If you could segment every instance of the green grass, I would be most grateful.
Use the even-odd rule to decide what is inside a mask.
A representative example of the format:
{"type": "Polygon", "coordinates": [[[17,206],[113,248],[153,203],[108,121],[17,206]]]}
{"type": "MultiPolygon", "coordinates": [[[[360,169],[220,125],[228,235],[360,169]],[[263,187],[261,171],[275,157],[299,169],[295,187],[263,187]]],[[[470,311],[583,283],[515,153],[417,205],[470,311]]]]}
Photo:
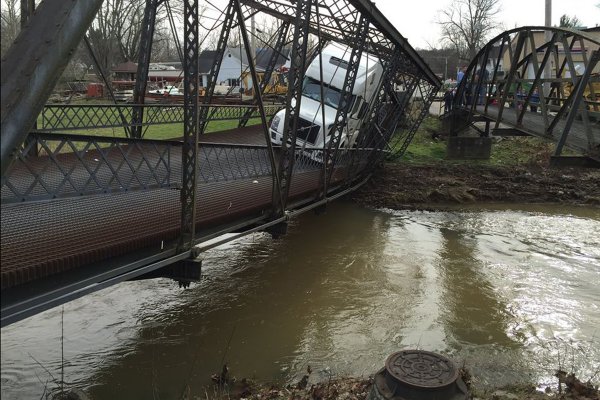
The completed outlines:
{"type": "MultiPolygon", "coordinates": [[[[164,140],[175,139],[182,138],[184,131],[183,123],[151,125],[143,129],[145,139],[164,140]]],[[[98,128],[88,129],[68,130],[62,131],[74,134],[111,137],[126,137],[126,133],[124,127],[113,127],[109,128],[98,128]]],[[[205,133],[215,132],[237,128],[239,120],[218,121],[210,121],[205,129],[205,133]]],[[[73,105],[84,105],[107,104],[106,100],[99,100],[92,99],[88,100],[77,100],[70,103],[73,105]]],[[[262,123],[260,118],[253,118],[248,121],[248,126],[262,123]]],[[[42,126],[41,114],[38,118],[38,126],[42,126]]]]}
{"type": "Polygon", "coordinates": [[[395,162],[420,164],[433,163],[462,164],[482,164],[494,166],[507,165],[547,165],[554,148],[555,144],[536,137],[508,137],[492,144],[492,153],[489,160],[446,160],[446,142],[442,139],[432,139],[432,133],[441,131],[441,122],[437,117],[429,116],[423,122],[417,131],[411,143],[402,157],[390,160],[395,162]]]}
{"type": "MultiPolygon", "coordinates": [[[[143,128],[143,138],[154,140],[178,140],[182,138],[184,133],[184,123],[172,123],[170,124],[150,125],[143,128]]],[[[75,135],[85,135],[102,137],[123,138],[127,138],[127,133],[123,127],[113,127],[109,128],[97,128],[87,129],[65,130],[59,131],[62,133],[67,133],[75,135]]],[[[211,121],[206,125],[205,134],[237,128],[239,122],[236,118],[235,120],[215,121],[211,121]]],[[[107,104],[106,100],[78,100],[71,103],[74,105],[86,105],[107,104]]],[[[53,152],[57,149],[60,144],[60,140],[51,140],[46,143],[49,150],[53,152]]],[[[71,145],[78,150],[86,148],[86,142],[73,141],[71,145]]],[[[248,121],[248,126],[262,123],[260,118],[253,118],[248,121]]],[[[73,151],[71,146],[63,146],[59,152],[61,153],[73,151]]],[[[38,118],[38,126],[43,126],[41,114],[38,118]]],[[[100,147],[111,146],[108,144],[100,144],[100,147]]]]}
{"type": "Polygon", "coordinates": [[[423,120],[405,153],[400,159],[401,162],[413,162],[417,163],[436,162],[442,161],[445,158],[446,150],[445,142],[432,139],[432,132],[438,132],[441,128],[441,124],[438,118],[432,117],[428,117],[423,120]]]}
{"type": "MultiPolygon", "coordinates": [[[[144,139],[165,140],[183,138],[184,130],[183,122],[177,124],[151,125],[144,132],[144,139]]],[[[72,131],[72,133],[99,136],[126,137],[124,129],[120,127],[115,128],[108,128],[72,131]]],[[[211,133],[230,129],[237,128],[238,124],[238,120],[232,120],[228,121],[213,121],[209,122],[204,133],[211,133]]],[[[260,120],[253,119],[249,121],[248,126],[260,123],[260,120]]]]}

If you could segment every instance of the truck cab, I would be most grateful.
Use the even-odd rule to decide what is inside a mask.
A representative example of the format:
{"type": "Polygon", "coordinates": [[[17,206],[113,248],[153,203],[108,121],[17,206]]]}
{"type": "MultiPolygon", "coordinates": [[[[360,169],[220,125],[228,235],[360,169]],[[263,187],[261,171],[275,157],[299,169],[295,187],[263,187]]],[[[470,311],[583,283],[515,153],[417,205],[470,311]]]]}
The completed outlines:
{"type": "MultiPolygon", "coordinates": [[[[341,93],[347,71],[352,50],[340,44],[334,43],[325,47],[322,52],[322,57],[316,56],[307,69],[303,84],[302,97],[299,115],[299,123],[296,135],[296,145],[303,149],[327,148],[332,134],[332,130],[341,99],[341,93]],[[323,66],[322,80],[321,75],[320,58],[322,58],[323,66]]],[[[363,52],[360,60],[353,90],[350,109],[343,127],[343,134],[339,144],[339,148],[351,148],[354,144],[363,121],[369,110],[371,103],[380,87],[383,73],[383,68],[378,58],[363,52]]],[[[270,126],[271,143],[281,145],[285,123],[285,108],[274,116],[270,126]]]]}

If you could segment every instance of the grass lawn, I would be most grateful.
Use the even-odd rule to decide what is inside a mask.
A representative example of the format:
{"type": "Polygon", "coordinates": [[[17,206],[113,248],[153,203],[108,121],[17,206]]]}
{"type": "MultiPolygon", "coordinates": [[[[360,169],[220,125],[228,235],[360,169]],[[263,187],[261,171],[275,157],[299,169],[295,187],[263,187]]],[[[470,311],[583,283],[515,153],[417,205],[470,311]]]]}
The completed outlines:
{"type": "Polygon", "coordinates": [[[434,163],[472,164],[501,165],[517,165],[548,164],[549,159],[555,148],[555,144],[536,137],[506,137],[492,144],[492,152],[490,160],[446,160],[446,142],[442,139],[432,139],[432,132],[440,132],[441,126],[440,120],[436,117],[430,116],[425,118],[403,156],[392,160],[402,163],[415,163],[419,164],[434,163]]]}
{"type": "MultiPolygon", "coordinates": [[[[172,123],[170,124],[151,125],[144,127],[144,139],[164,140],[181,138],[183,135],[183,123],[172,123]]],[[[74,130],[64,130],[63,132],[74,134],[112,137],[126,137],[126,133],[124,127],[113,127],[109,128],[98,128],[74,130]]],[[[209,122],[204,133],[209,133],[236,128],[238,125],[238,119],[233,120],[222,120],[209,122]]],[[[79,100],[72,103],[74,105],[84,105],[107,104],[106,100],[79,100]]],[[[253,118],[249,120],[248,125],[261,124],[260,118],[253,118]]],[[[42,118],[40,114],[38,118],[38,126],[42,126],[42,118]]]]}
{"type": "MultiPolygon", "coordinates": [[[[183,123],[179,123],[177,124],[151,125],[144,132],[144,139],[166,140],[171,139],[177,139],[183,137],[183,123]]],[[[83,130],[69,131],[69,133],[99,136],[122,137],[126,137],[125,130],[121,127],[116,127],[112,128],[107,128],[83,130]]],[[[208,133],[237,128],[238,124],[238,120],[232,120],[228,121],[212,121],[207,125],[205,133],[208,133]]],[[[248,126],[260,123],[260,119],[253,119],[249,121],[248,126]]]]}

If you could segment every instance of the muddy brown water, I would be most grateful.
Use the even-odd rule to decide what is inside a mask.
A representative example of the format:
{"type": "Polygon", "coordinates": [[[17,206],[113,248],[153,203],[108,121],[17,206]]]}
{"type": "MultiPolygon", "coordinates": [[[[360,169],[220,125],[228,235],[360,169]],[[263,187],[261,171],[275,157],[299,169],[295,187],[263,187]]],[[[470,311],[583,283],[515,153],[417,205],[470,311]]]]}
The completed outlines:
{"type": "Polygon", "coordinates": [[[387,355],[402,348],[418,348],[442,353],[471,368],[477,385],[487,387],[527,381],[551,384],[554,368],[572,369],[583,379],[600,380],[600,208],[553,206],[503,206],[435,212],[371,210],[340,202],[330,205],[325,215],[308,214],[292,222],[288,234],[277,241],[264,234],[256,234],[213,250],[205,254],[203,280],[184,291],[167,279],[123,283],[64,305],[49,311],[1,329],[2,399],[40,398],[44,392],[57,392],[62,373],[65,381],[86,391],[94,399],[177,399],[188,385],[190,394],[200,396],[211,393],[210,378],[226,362],[234,376],[254,378],[262,382],[293,382],[311,365],[313,381],[342,375],[367,376],[382,366],[387,355]],[[64,330],[64,359],[61,363],[61,330],[64,330]]]}

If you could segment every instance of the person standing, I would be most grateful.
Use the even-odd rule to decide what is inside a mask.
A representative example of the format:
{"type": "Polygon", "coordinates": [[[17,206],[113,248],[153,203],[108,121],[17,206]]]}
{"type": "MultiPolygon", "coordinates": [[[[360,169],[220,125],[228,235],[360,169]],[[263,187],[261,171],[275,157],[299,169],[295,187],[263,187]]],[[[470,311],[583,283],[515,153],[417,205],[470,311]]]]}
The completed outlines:
{"type": "Polygon", "coordinates": [[[530,110],[533,112],[537,112],[538,107],[540,100],[539,92],[538,88],[535,88],[530,100],[530,110]]]}
{"type": "Polygon", "coordinates": [[[457,84],[460,84],[461,81],[464,77],[466,71],[466,67],[464,66],[458,71],[457,76],[457,84]]]}
{"type": "Polygon", "coordinates": [[[444,112],[446,113],[450,112],[453,108],[454,92],[453,88],[449,87],[448,86],[445,92],[443,97],[444,103],[444,112]]]}
{"type": "MultiPolygon", "coordinates": [[[[460,84],[464,77],[467,69],[465,66],[462,66],[460,70],[458,71],[457,76],[457,87],[456,91],[459,92],[458,88],[460,87],[460,84]]],[[[464,104],[465,100],[464,94],[465,92],[463,89],[463,94],[460,99],[459,103],[460,105],[464,104]]]]}

